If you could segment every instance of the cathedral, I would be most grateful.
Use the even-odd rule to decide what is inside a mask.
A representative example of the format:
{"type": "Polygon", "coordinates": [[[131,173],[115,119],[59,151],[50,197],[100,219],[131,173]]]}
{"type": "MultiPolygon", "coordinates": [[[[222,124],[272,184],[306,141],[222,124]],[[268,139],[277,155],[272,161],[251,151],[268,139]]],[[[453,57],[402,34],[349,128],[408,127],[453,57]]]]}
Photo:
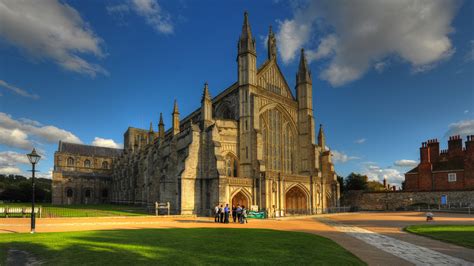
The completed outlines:
{"type": "Polygon", "coordinates": [[[200,108],[181,118],[176,100],[172,113],[172,125],[166,131],[161,114],[157,132],[150,123],[150,129],[128,128],[124,135],[124,149],[112,149],[60,142],[58,150],[55,154],[52,189],[53,193],[53,204],[67,204],[120,203],[150,205],[156,202],[170,203],[172,214],[185,214],[209,215],[216,204],[243,205],[250,209],[264,211],[271,217],[325,213],[328,207],[338,207],[340,194],[335,171],[331,159],[331,154],[325,143],[325,134],[321,125],[316,141],[315,119],[313,114],[312,77],[302,49],[296,77],[296,97],[292,92],[278,65],[277,58],[277,45],[275,36],[270,27],[267,44],[268,49],[267,60],[257,68],[256,42],[252,35],[247,13],[245,13],[237,51],[237,81],[214,97],[209,94],[208,83],[204,84],[200,108]]]}

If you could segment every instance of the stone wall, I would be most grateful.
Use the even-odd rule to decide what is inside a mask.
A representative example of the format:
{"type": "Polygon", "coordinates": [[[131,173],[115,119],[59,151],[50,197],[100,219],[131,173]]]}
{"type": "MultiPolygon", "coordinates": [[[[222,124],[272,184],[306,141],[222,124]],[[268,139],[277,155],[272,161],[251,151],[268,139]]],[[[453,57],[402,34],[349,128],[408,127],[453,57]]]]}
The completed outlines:
{"type": "Polygon", "coordinates": [[[440,204],[441,198],[442,195],[446,195],[449,204],[464,204],[462,205],[470,204],[474,207],[474,190],[470,190],[468,191],[448,191],[426,192],[407,192],[403,191],[381,192],[374,192],[352,191],[345,193],[342,199],[342,205],[358,207],[359,210],[395,210],[418,204],[427,204],[436,205],[440,204]]]}

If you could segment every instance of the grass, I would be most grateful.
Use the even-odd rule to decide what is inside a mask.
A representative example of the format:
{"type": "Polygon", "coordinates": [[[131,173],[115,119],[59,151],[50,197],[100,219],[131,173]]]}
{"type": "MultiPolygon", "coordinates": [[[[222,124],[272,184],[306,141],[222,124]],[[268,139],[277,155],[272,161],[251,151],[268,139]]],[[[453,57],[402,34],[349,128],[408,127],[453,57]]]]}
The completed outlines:
{"type": "Polygon", "coordinates": [[[196,229],[149,229],[127,230],[95,231],[56,233],[20,234],[0,234],[0,264],[6,261],[7,249],[12,248],[29,252],[47,265],[157,265],[161,264],[170,265],[201,265],[205,264],[222,265],[271,265],[366,265],[362,261],[331,240],[320,236],[305,233],[255,229],[231,229],[200,228],[196,229]]]}
{"type": "MultiPolygon", "coordinates": [[[[42,206],[42,217],[92,217],[115,216],[133,216],[146,215],[148,214],[144,208],[135,206],[123,205],[104,204],[92,205],[53,205],[49,203],[37,203],[36,205],[37,207],[42,206]]],[[[0,207],[31,207],[31,204],[27,203],[5,203],[0,205],[0,207]]],[[[10,217],[22,217],[21,213],[10,217]]],[[[0,218],[4,216],[3,212],[0,216],[0,218]]]]}
{"type": "Polygon", "coordinates": [[[416,234],[424,236],[465,247],[474,249],[474,225],[413,225],[405,228],[406,231],[416,234]]]}

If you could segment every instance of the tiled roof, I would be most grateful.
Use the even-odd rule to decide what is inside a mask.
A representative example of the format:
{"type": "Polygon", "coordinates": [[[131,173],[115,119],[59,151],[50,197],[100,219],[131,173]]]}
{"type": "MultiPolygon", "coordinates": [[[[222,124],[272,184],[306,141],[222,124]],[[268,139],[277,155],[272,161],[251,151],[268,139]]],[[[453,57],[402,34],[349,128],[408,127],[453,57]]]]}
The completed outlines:
{"type": "Polygon", "coordinates": [[[64,142],[60,141],[58,151],[68,153],[86,156],[91,156],[112,157],[116,157],[120,155],[123,151],[123,149],[119,149],[102,147],[87,145],[64,142]]]}
{"type": "MultiPolygon", "coordinates": [[[[432,165],[432,170],[433,172],[440,171],[461,170],[465,169],[464,168],[464,163],[462,159],[451,159],[453,160],[434,162],[432,165]]],[[[416,173],[418,173],[418,170],[419,166],[416,166],[416,167],[407,172],[407,174],[416,173]]]]}

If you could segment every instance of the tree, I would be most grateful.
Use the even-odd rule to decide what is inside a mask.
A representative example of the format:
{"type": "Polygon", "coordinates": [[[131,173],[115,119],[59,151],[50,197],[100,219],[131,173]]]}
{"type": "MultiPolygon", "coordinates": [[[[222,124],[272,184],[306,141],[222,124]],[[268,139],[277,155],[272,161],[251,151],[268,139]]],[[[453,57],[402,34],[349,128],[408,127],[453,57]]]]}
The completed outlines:
{"type": "Polygon", "coordinates": [[[345,184],[345,188],[347,191],[352,190],[367,190],[368,187],[367,184],[368,177],[366,176],[355,173],[352,173],[346,177],[345,184]]]}
{"type": "Polygon", "coordinates": [[[367,184],[367,191],[384,191],[385,189],[385,188],[382,183],[379,182],[374,180],[375,181],[368,181],[367,184]]]}

